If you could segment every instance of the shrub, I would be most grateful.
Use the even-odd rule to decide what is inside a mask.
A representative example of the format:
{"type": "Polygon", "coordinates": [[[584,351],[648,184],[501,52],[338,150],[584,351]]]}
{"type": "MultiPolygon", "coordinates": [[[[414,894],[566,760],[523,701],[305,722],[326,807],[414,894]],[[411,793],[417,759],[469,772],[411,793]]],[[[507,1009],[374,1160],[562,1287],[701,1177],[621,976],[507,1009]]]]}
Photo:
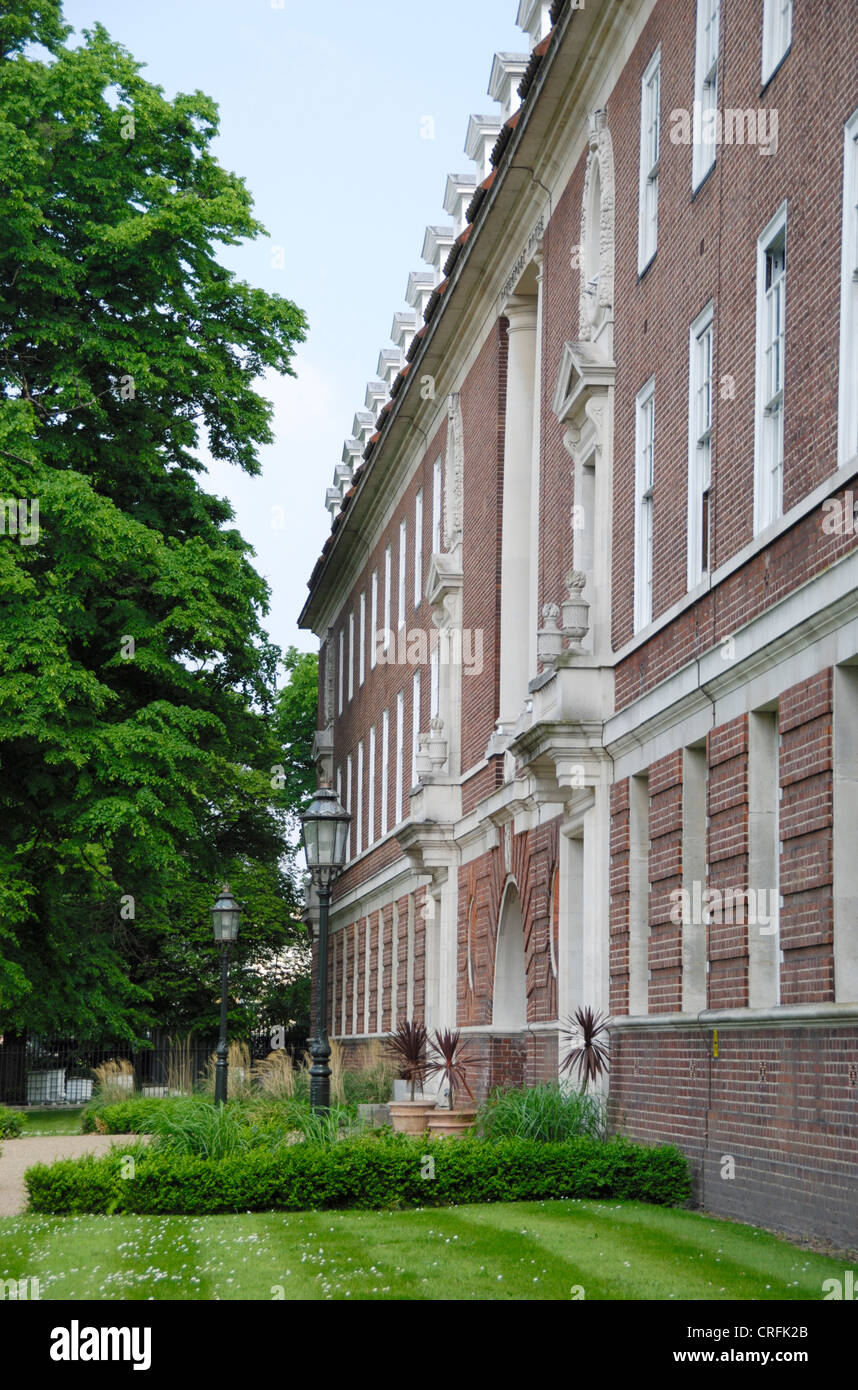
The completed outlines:
{"type": "Polygon", "coordinates": [[[332,1101],[337,1104],[344,1104],[346,1098],[344,1086],[345,1057],[344,1050],[341,1044],[335,1040],[330,1040],[330,1096],[332,1101]]]}
{"type": "Polygon", "coordinates": [[[326,1112],[318,1113],[312,1110],[308,1100],[293,1098],[283,1101],[258,1099],[236,1106],[241,1120],[248,1128],[248,1148],[273,1150],[299,1140],[328,1144],[339,1140],[344,1133],[357,1126],[356,1106],[332,1104],[326,1112]]]}
{"type": "Polygon", "coordinates": [[[579,1006],[572,1017],[564,1021],[564,1038],[573,1045],[566,1051],[561,1063],[560,1073],[577,1071],[578,1082],[586,1093],[591,1082],[595,1084],[610,1070],[609,1026],[611,1021],[604,1013],[595,1011],[590,1007],[579,1006]]]}
{"type": "Polygon", "coordinates": [[[253,1076],[263,1094],[280,1099],[290,1099],[295,1096],[296,1084],[296,1071],[290,1053],[284,1049],[269,1052],[267,1057],[254,1065],[253,1076]]]}
{"type": "MultiPolygon", "coordinates": [[[[393,1084],[397,1071],[382,1054],[377,1039],[369,1050],[369,1065],[359,1070],[347,1069],[344,1064],[344,1050],[335,1040],[331,1042],[331,1070],[330,1093],[332,1104],[352,1107],[362,1103],[385,1104],[391,1099],[393,1084]]],[[[290,1097],[308,1102],[310,1094],[310,1069],[312,1059],[309,1053],[305,1053],[302,1066],[293,1068],[294,1084],[290,1097]]],[[[266,1085],[258,1071],[257,1076],[261,1090],[277,1095],[277,1088],[266,1085]]]]}
{"type": "Polygon", "coordinates": [[[430,1057],[426,1066],[426,1077],[438,1076],[442,1084],[446,1082],[449,1109],[453,1110],[456,1097],[463,1089],[473,1102],[473,1094],[468,1083],[468,1076],[473,1058],[468,1042],[461,1039],[461,1029],[448,1029],[442,1030],[435,1029],[429,1041],[430,1057]]]}
{"type": "Polygon", "coordinates": [[[389,1068],[383,1061],[379,1066],[356,1071],[345,1071],[343,1077],[343,1089],[346,1104],[352,1106],[360,1104],[386,1104],[392,1099],[395,1071],[392,1075],[389,1068]]]}
{"type": "Polygon", "coordinates": [[[295,1081],[294,1098],[309,1103],[310,1087],[310,1080],[308,1066],[306,1063],[306,1058],[308,1054],[305,1054],[305,1064],[295,1068],[295,1081]]]}
{"type": "MultiPolygon", "coordinates": [[[[228,1094],[233,1098],[250,1096],[252,1084],[252,1063],[250,1049],[247,1043],[240,1041],[229,1042],[227,1055],[228,1075],[228,1094]]],[[[216,1082],[217,1056],[216,1051],[211,1056],[206,1068],[202,1086],[203,1091],[210,1097],[214,1096],[216,1082]]]]}
{"type": "Polygon", "coordinates": [[[104,1105],[120,1101],[127,1097],[134,1087],[134,1072],[132,1064],[126,1059],[110,1059],[93,1069],[97,1096],[104,1105]]]}
{"type": "Polygon", "coordinates": [[[331,1105],[328,1110],[320,1113],[315,1112],[308,1107],[294,1113],[295,1127],[305,1141],[320,1144],[330,1144],[340,1140],[344,1131],[356,1124],[356,1112],[351,1106],[331,1105]]]}
{"type": "Polygon", "coordinates": [[[257,1151],[216,1161],[148,1150],[139,1155],[133,1180],[121,1178],[121,1153],[35,1166],[25,1174],[31,1210],[47,1214],[112,1213],[194,1214],[335,1208],[375,1209],[485,1202],[614,1197],[666,1205],[684,1204],[691,1193],[686,1157],[671,1145],[651,1148],[618,1138],[604,1143],[584,1137],[557,1144],[515,1139],[489,1144],[473,1137],[454,1141],[378,1133],[326,1145],[305,1142],[271,1152],[257,1151]],[[434,1160],[434,1179],[425,1177],[427,1155],[434,1160]]]}
{"type": "Polygon", "coordinates": [[[367,1065],[359,1074],[366,1089],[365,1102],[382,1104],[389,1102],[392,1097],[394,1080],[398,1079],[400,1073],[395,1060],[386,1051],[380,1039],[372,1039],[367,1050],[367,1065]]]}
{"type": "Polygon", "coordinates": [[[301,1138],[318,1143],[330,1143],[340,1138],[343,1131],[356,1123],[355,1107],[332,1106],[325,1115],[317,1115],[310,1109],[309,1102],[294,1098],[282,1101],[267,1097],[230,1101],[224,1106],[215,1106],[207,1096],[198,1095],[193,1097],[157,1098],[139,1097],[109,1106],[89,1105],[83,1113],[83,1132],[98,1131],[109,1134],[154,1134],[157,1150],[209,1159],[250,1152],[257,1149],[270,1151],[301,1138]]]}
{"type": "Polygon", "coordinates": [[[557,1083],[543,1083],[529,1088],[503,1088],[495,1090],[479,1109],[475,1122],[478,1134],[492,1141],[518,1138],[544,1142],[558,1142],[583,1136],[603,1140],[606,1132],[604,1103],[598,1095],[584,1094],[574,1089],[566,1091],[557,1083]]]}
{"type": "Polygon", "coordinates": [[[190,1033],[182,1037],[169,1036],[169,1048],[167,1060],[167,1087],[170,1094],[191,1095],[194,1089],[195,1072],[192,1049],[192,1038],[190,1033]]]}
{"type": "Polygon", "coordinates": [[[190,1106],[212,1108],[212,1102],[205,1098],[182,1097],[166,1098],[134,1096],[118,1102],[105,1103],[98,1098],[90,1102],[82,1111],[81,1128],[83,1133],[128,1134],[154,1133],[160,1117],[181,1108],[190,1106]]]}
{"type": "Polygon", "coordinates": [[[24,1121],[21,1115],[0,1105],[0,1139],[18,1138],[22,1133],[24,1128],[24,1121]]]}
{"type": "Polygon", "coordinates": [[[247,1152],[252,1146],[252,1130],[246,1121],[242,1123],[240,1113],[234,1105],[192,1104],[164,1108],[152,1117],[157,1148],[170,1153],[216,1160],[247,1152]]]}
{"type": "Polygon", "coordinates": [[[385,1042],[388,1055],[410,1086],[410,1098],[413,1102],[418,1084],[422,1092],[426,1076],[427,1062],[426,1052],[427,1042],[427,1029],[422,1022],[406,1019],[399,1021],[395,1030],[387,1035],[385,1042]]]}

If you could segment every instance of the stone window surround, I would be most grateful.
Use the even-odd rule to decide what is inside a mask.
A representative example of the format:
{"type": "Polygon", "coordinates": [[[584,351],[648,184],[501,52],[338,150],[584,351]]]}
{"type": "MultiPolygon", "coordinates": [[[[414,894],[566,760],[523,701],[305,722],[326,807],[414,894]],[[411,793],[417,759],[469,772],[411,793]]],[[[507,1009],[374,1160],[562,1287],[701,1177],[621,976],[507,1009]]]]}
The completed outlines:
{"type": "MultiPolygon", "coordinates": [[[[784,263],[781,294],[783,298],[781,307],[783,346],[782,358],[786,351],[786,298],[788,291],[786,264],[788,206],[785,199],[757,240],[757,291],[755,367],[754,522],[754,532],[762,532],[782,514],[784,473],[784,420],[785,392],[782,384],[780,395],[779,456],[777,494],[773,499],[769,495],[770,480],[768,474],[773,471],[768,466],[771,446],[770,435],[771,418],[766,412],[766,350],[771,347],[767,337],[768,306],[767,301],[766,270],[769,253],[783,240],[784,263]]],[[[785,385],[785,368],[783,360],[780,366],[781,380],[785,385]]]]}
{"type": "Polygon", "coordinates": [[[641,80],[640,160],[639,183],[639,210],[638,272],[641,276],[656,254],[658,241],[658,189],[660,145],[661,71],[661,45],[659,44],[644,71],[641,80]],[[656,158],[652,164],[648,159],[648,128],[654,115],[656,130],[656,158]],[[655,213],[651,236],[647,221],[648,194],[650,186],[654,186],[655,213]],[[654,104],[655,112],[651,109],[654,104]]]}

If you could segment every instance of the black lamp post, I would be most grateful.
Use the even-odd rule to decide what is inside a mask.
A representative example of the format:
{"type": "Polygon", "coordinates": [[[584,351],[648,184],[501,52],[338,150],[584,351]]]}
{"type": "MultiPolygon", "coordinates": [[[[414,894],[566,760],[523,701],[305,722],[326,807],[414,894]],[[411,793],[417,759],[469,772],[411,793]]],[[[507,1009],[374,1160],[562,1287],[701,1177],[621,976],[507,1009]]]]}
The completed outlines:
{"type": "Polygon", "coordinates": [[[221,997],[220,1032],[216,1056],[215,1103],[225,1103],[227,1099],[228,1059],[227,1024],[227,988],[229,947],[238,937],[239,923],[242,909],[232,895],[229,884],[225,883],[221,889],[217,899],[211,910],[215,940],[221,944],[221,997]]]}
{"type": "Polygon", "coordinates": [[[319,921],[315,1009],[316,1031],[311,1043],[310,1094],[311,1107],[315,1111],[328,1110],[330,1102],[330,1047],[327,1024],[327,988],[328,922],[332,886],[346,863],[346,846],[351,816],[340,804],[333,789],[323,786],[316,793],[313,801],[302,819],[304,845],[308,868],[319,895],[319,921]]]}

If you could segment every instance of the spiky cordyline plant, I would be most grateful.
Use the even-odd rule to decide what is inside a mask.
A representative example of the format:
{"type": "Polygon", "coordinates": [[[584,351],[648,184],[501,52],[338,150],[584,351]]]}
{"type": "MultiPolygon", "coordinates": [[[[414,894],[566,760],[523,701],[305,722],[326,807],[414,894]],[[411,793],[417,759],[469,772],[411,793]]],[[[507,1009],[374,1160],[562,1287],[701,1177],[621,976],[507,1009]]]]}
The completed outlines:
{"type": "Polygon", "coordinates": [[[436,1058],[428,1062],[426,1069],[427,1075],[441,1074],[447,1081],[449,1090],[449,1108],[453,1110],[455,1089],[459,1087],[463,1088],[473,1101],[474,1097],[467,1083],[467,1068],[471,1058],[466,1045],[460,1042],[460,1029],[451,1030],[447,1029],[442,1032],[436,1029],[429,1045],[436,1054],[436,1058]]]}
{"type": "Polygon", "coordinates": [[[560,1069],[561,1073],[577,1069],[579,1083],[582,1083],[582,1090],[586,1093],[589,1083],[598,1081],[609,1069],[609,1045],[607,1036],[610,1020],[603,1012],[595,1013],[591,1007],[579,1007],[572,1018],[566,1020],[564,1035],[573,1045],[565,1056],[560,1069]]]}
{"type": "Polygon", "coordinates": [[[409,1020],[404,1020],[399,1022],[395,1032],[389,1033],[384,1041],[388,1050],[395,1058],[411,1087],[411,1100],[415,1100],[415,1088],[418,1081],[422,1089],[426,1073],[426,1054],[427,1032],[425,1025],[409,1020]]]}

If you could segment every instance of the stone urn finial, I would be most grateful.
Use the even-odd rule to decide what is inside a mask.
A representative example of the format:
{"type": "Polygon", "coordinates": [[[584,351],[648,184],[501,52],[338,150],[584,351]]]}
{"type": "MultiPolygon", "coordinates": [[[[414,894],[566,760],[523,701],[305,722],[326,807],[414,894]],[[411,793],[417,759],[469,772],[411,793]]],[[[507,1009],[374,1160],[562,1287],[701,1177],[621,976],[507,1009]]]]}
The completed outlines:
{"type": "Polygon", "coordinates": [[[416,768],[419,779],[430,774],[432,770],[432,764],[428,748],[430,737],[429,732],[423,732],[418,735],[418,749],[416,763],[416,768]]]}
{"type": "Polygon", "coordinates": [[[429,733],[427,741],[427,749],[433,772],[437,773],[441,771],[447,761],[448,753],[448,743],[444,735],[444,720],[437,715],[430,719],[429,733]]]}
{"type": "Polygon", "coordinates": [[[554,668],[563,649],[563,634],[559,625],[560,607],[554,603],[546,603],[542,609],[543,626],[537,632],[537,651],[538,659],[545,668],[554,668]]]}
{"type": "Polygon", "coordinates": [[[588,118],[588,137],[591,145],[597,142],[599,133],[607,128],[607,112],[605,108],[598,108],[589,113],[588,118]]]}
{"type": "Polygon", "coordinates": [[[570,651],[581,651],[581,642],[589,630],[589,602],[583,598],[583,591],[587,582],[587,575],[583,571],[572,569],[568,574],[565,581],[569,597],[562,603],[562,624],[564,636],[568,639],[570,651]]]}

